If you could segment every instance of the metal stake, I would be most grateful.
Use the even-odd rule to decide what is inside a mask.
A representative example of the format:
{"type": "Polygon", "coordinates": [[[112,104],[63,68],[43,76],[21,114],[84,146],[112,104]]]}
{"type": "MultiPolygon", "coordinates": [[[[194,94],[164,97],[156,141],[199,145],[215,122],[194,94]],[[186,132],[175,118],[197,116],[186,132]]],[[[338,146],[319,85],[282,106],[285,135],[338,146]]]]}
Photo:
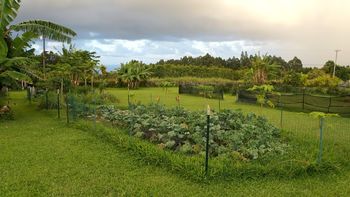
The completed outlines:
{"type": "Polygon", "coordinates": [[[320,163],[322,159],[323,145],[323,133],[324,121],[324,117],[321,117],[320,120],[320,137],[319,150],[318,161],[316,162],[320,163]]]}
{"type": "Polygon", "coordinates": [[[205,174],[207,177],[208,173],[208,169],[209,155],[209,139],[210,123],[210,107],[208,104],[207,111],[207,123],[206,138],[206,150],[205,165],[205,174]]]}

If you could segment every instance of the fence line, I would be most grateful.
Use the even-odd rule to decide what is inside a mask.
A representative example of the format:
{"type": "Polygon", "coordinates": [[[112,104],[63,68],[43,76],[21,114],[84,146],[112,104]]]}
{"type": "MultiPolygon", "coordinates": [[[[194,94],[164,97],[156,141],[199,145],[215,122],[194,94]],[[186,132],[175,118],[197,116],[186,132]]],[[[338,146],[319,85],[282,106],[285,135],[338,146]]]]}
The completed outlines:
{"type": "MultiPolygon", "coordinates": [[[[281,104],[287,109],[302,111],[304,112],[317,111],[329,113],[334,113],[342,115],[350,115],[350,95],[342,96],[321,96],[309,94],[304,93],[286,94],[282,94],[270,93],[266,94],[266,98],[272,102],[276,105],[281,104]]],[[[249,91],[240,90],[237,94],[237,101],[240,102],[252,103],[256,103],[257,101],[256,93],[249,91]]]]}

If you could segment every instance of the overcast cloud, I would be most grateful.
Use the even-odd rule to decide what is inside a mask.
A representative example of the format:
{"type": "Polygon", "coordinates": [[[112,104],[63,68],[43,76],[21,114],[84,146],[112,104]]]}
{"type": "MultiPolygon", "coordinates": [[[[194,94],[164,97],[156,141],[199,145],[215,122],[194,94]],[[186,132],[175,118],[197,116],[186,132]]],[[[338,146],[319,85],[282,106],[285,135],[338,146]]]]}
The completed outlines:
{"type": "MultiPolygon", "coordinates": [[[[77,47],[89,50],[96,50],[101,56],[104,64],[117,64],[133,59],[138,59],[147,62],[154,62],[160,59],[178,58],[184,55],[198,56],[207,53],[225,58],[233,56],[239,56],[242,49],[251,53],[267,53],[280,56],[288,60],[295,56],[300,57],[305,64],[311,66],[322,65],[327,59],[334,59],[334,49],[343,49],[339,56],[339,64],[350,64],[350,41],[348,37],[350,30],[348,23],[350,19],[350,1],[342,0],[234,0],[103,0],[22,0],[22,6],[17,21],[29,19],[44,19],[53,21],[70,27],[77,31],[79,36],[74,41],[77,47]]],[[[61,44],[52,42],[48,45],[52,48],[60,48],[61,44]]],[[[39,45],[34,46],[40,50],[39,45]]]]}

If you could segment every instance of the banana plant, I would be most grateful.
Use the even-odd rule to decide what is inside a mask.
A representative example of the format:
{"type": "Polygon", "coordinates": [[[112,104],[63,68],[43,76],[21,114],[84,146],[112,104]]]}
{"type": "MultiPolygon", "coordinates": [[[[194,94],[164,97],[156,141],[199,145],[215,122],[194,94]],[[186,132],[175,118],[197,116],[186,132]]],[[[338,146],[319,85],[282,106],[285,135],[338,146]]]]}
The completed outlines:
{"type": "Polygon", "coordinates": [[[9,60],[19,54],[18,53],[14,53],[10,50],[20,51],[18,49],[21,47],[27,47],[27,44],[22,43],[27,43],[31,40],[40,36],[44,37],[43,38],[43,60],[44,79],[45,77],[45,38],[58,41],[65,42],[70,42],[71,40],[76,34],[74,31],[68,28],[48,21],[38,20],[32,20],[21,22],[17,24],[11,24],[17,16],[20,5],[21,0],[0,0],[0,69],[0,74],[1,80],[0,82],[4,80],[4,78],[8,78],[16,80],[21,80],[26,79],[26,81],[29,81],[28,74],[25,78],[26,73],[21,72],[21,70],[18,66],[22,63],[28,63],[30,60],[19,59],[9,60]],[[21,40],[20,38],[12,40],[11,36],[13,32],[19,32],[23,33],[21,40]],[[17,46],[14,49],[13,45],[17,46]]]}

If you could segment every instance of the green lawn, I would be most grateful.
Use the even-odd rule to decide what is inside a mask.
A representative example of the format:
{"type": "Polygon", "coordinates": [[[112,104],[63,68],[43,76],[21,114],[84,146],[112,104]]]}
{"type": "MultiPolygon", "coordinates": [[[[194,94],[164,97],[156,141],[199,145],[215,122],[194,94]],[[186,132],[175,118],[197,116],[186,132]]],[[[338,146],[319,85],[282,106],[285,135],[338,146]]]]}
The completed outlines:
{"type": "MultiPolygon", "coordinates": [[[[68,127],[63,120],[57,120],[55,111],[38,111],[35,106],[27,103],[24,99],[24,92],[11,92],[12,102],[16,104],[14,108],[16,115],[16,121],[0,122],[0,196],[350,196],[350,171],[344,170],[338,173],[309,177],[301,177],[292,179],[287,177],[280,179],[268,178],[257,180],[242,180],[230,182],[214,182],[203,184],[190,181],[151,164],[145,165],[137,158],[117,149],[113,145],[104,142],[86,132],[68,127]]],[[[142,89],[135,92],[135,98],[150,103],[151,96],[149,92],[153,92],[152,97],[161,96],[160,101],[170,105],[176,104],[175,98],[176,90],[171,88],[166,97],[161,89],[142,89]]],[[[222,106],[236,108],[240,108],[244,111],[253,111],[268,115],[272,121],[279,116],[279,110],[260,108],[255,106],[234,104],[233,97],[226,96],[222,106]]],[[[198,97],[182,96],[181,105],[193,109],[203,109],[207,102],[215,108],[216,101],[204,99],[198,97]]],[[[127,98],[125,90],[109,90],[116,94],[121,101],[120,105],[126,105],[127,98]]],[[[337,118],[339,128],[346,128],[347,119],[337,118]]],[[[299,114],[288,112],[286,116],[297,118],[299,114]]],[[[308,115],[301,115],[300,121],[307,122],[308,115]]],[[[298,122],[291,123],[285,122],[285,126],[295,124],[299,129],[298,122]]],[[[334,135],[338,141],[342,138],[338,135],[334,135]]],[[[349,136],[344,129],[344,138],[349,136]]]]}

